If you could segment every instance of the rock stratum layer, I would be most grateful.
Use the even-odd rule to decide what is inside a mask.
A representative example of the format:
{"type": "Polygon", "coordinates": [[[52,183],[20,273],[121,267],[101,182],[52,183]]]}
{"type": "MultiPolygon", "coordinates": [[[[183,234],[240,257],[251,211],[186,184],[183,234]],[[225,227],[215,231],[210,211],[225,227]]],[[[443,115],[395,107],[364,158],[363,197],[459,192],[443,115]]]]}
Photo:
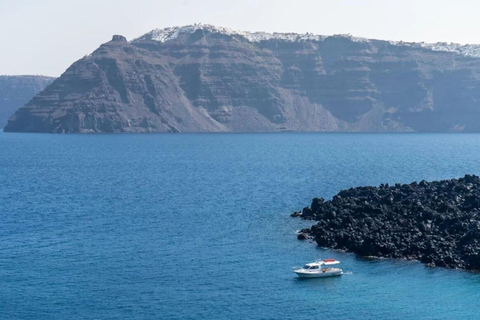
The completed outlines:
{"type": "Polygon", "coordinates": [[[117,36],[68,68],[63,75],[17,112],[10,120],[4,131],[35,132],[272,132],[278,131],[413,132],[480,132],[480,47],[473,45],[407,43],[355,38],[348,35],[325,36],[290,34],[247,33],[205,25],[196,25],[155,30],[129,42],[123,36],[117,36]]]}
{"type": "Polygon", "coordinates": [[[55,79],[51,77],[25,75],[27,76],[0,76],[0,128],[2,128],[6,125],[8,120],[17,110],[28,102],[38,93],[55,79]]]}
{"type": "Polygon", "coordinates": [[[462,268],[472,270],[480,270],[480,177],[468,174],[464,178],[430,182],[414,182],[410,184],[382,185],[378,187],[360,187],[341,191],[329,201],[319,198],[314,198],[310,207],[306,207],[300,212],[296,212],[291,216],[300,216],[304,219],[318,220],[317,224],[299,234],[299,239],[312,237],[319,246],[343,250],[365,256],[414,259],[429,265],[451,268],[462,268]]]}

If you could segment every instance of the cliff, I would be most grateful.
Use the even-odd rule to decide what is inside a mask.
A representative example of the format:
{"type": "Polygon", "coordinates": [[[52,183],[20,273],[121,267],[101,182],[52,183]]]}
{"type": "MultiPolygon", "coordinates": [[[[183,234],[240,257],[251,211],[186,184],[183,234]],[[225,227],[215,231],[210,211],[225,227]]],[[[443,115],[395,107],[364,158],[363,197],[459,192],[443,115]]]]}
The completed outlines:
{"type": "Polygon", "coordinates": [[[268,132],[284,131],[409,132],[480,132],[480,122],[476,121],[480,115],[480,48],[474,45],[407,43],[356,38],[349,35],[321,36],[309,34],[247,33],[206,25],[196,25],[155,30],[129,42],[123,36],[114,36],[111,41],[102,45],[90,55],[76,62],[59,78],[17,112],[10,120],[4,131],[33,132],[268,132]]]}
{"type": "Polygon", "coordinates": [[[0,76],[0,128],[3,128],[7,124],[7,120],[21,107],[25,105],[29,101],[38,93],[54,80],[54,78],[42,76],[0,76]]]}

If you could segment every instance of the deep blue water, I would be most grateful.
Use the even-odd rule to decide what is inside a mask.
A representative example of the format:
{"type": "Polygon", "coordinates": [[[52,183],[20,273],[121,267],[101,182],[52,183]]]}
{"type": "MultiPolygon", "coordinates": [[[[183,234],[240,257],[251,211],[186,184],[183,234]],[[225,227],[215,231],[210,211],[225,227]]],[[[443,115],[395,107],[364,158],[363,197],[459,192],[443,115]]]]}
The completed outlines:
{"type": "Polygon", "coordinates": [[[430,269],[418,263],[399,260],[367,261],[353,255],[320,249],[313,244],[296,240],[295,231],[312,223],[288,217],[291,212],[309,204],[314,196],[331,197],[341,189],[355,186],[461,177],[466,173],[480,174],[480,134],[202,134],[156,135],[64,135],[0,133],[0,319],[314,319],[480,319],[480,274],[456,270],[430,269]],[[319,257],[340,259],[347,274],[340,278],[297,280],[290,269],[319,257]]]}

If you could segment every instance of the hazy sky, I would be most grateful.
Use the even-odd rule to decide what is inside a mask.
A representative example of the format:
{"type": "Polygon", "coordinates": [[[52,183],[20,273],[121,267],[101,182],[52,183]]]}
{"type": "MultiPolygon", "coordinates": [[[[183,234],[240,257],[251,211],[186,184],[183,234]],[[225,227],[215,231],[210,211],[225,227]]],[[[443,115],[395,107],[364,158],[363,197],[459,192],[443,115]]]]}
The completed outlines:
{"type": "Polygon", "coordinates": [[[0,38],[2,42],[0,53],[0,74],[38,74],[58,76],[73,62],[90,53],[102,43],[109,41],[113,34],[122,34],[130,40],[156,28],[197,23],[207,23],[247,31],[308,32],[327,35],[342,33],[350,33],[356,36],[379,39],[434,42],[440,41],[466,43],[480,43],[480,1],[459,0],[287,0],[148,0],[0,0],[0,38]]]}

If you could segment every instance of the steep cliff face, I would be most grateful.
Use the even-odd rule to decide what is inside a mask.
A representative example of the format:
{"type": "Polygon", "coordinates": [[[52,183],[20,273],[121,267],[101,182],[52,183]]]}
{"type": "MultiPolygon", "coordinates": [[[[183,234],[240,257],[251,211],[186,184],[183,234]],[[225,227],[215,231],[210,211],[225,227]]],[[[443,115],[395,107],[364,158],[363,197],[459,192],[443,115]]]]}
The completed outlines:
{"type": "Polygon", "coordinates": [[[42,76],[0,76],[0,128],[3,128],[7,124],[7,120],[21,107],[25,105],[29,101],[39,92],[54,80],[54,78],[42,76]]]}
{"type": "Polygon", "coordinates": [[[282,131],[417,131],[421,132],[480,131],[480,124],[477,120],[480,114],[480,60],[476,46],[432,45],[360,39],[345,35],[327,37],[311,35],[252,33],[239,32],[217,27],[200,25],[156,30],[130,42],[118,35],[88,56],[74,63],[63,75],[20,110],[11,118],[5,131],[46,132],[243,132],[282,131]]]}

